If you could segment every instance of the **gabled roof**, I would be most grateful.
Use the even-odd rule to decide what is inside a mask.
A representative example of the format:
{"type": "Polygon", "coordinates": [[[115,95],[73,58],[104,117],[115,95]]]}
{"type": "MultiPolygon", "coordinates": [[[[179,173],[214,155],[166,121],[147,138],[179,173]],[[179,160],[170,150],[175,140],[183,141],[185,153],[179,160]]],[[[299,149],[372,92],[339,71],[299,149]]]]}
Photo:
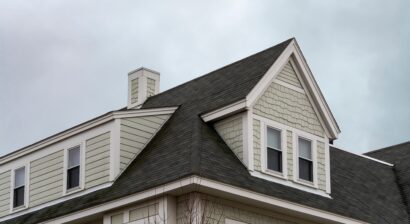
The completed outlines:
{"type": "Polygon", "coordinates": [[[232,103],[244,98],[258,82],[290,42],[292,39],[273,47],[157,95],[149,98],[142,108],[147,108],[173,106],[180,106],[177,110],[153,139],[117,180],[112,186],[75,199],[69,200],[5,222],[3,223],[36,223],[101,204],[192,175],[195,175],[304,205],[372,223],[407,223],[408,218],[406,210],[401,198],[392,167],[381,163],[358,156],[335,148],[330,148],[331,167],[332,199],[324,197],[251,176],[246,168],[217,134],[212,125],[203,122],[199,115],[203,113],[232,103]]]}

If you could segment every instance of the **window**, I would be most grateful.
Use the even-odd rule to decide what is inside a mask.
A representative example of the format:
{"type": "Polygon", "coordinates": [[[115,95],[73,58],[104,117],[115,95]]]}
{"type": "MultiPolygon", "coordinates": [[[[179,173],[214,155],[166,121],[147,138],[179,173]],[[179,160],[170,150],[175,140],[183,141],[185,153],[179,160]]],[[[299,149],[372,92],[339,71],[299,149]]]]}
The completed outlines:
{"type": "Polygon", "coordinates": [[[312,182],[313,180],[313,172],[312,151],[312,146],[311,141],[302,138],[298,138],[299,159],[299,179],[300,179],[312,182]]]}
{"type": "Polygon", "coordinates": [[[281,139],[281,131],[276,129],[270,128],[268,126],[267,131],[267,169],[272,170],[278,172],[282,172],[282,160],[281,139]]]}
{"type": "Polygon", "coordinates": [[[80,186],[80,146],[75,147],[68,150],[68,154],[67,173],[67,189],[70,189],[75,188],[80,186]]]}
{"type": "Polygon", "coordinates": [[[13,200],[13,208],[16,208],[24,205],[25,203],[25,167],[23,167],[16,169],[14,172],[14,181],[13,200]]]}

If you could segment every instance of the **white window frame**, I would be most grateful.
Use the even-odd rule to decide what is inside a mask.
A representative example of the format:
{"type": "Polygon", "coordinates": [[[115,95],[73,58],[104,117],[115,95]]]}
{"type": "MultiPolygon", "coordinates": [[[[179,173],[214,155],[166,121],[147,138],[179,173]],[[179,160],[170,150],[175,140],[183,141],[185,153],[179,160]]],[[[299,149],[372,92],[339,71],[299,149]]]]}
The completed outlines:
{"type": "Polygon", "coordinates": [[[293,160],[294,170],[293,168],[294,173],[293,177],[295,182],[304,185],[311,187],[318,188],[317,166],[317,142],[318,138],[314,137],[314,136],[304,132],[296,130],[293,130],[293,149],[294,149],[293,153],[294,157],[293,160]],[[305,180],[299,178],[299,138],[304,139],[311,142],[312,164],[313,179],[312,182],[305,180]]]}
{"type": "Polygon", "coordinates": [[[84,190],[85,182],[85,152],[84,147],[85,143],[83,140],[83,142],[71,145],[71,146],[64,149],[64,164],[63,185],[63,195],[66,195],[74,193],[79,191],[84,190]],[[80,169],[79,186],[71,189],[67,189],[67,180],[68,162],[69,156],[68,151],[79,146],[80,148],[80,169]]]}
{"type": "Polygon", "coordinates": [[[272,122],[265,120],[260,120],[261,128],[260,132],[261,134],[261,164],[262,172],[266,174],[284,179],[288,179],[287,155],[287,150],[286,127],[282,125],[272,122]],[[267,129],[269,128],[275,129],[279,131],[280,131],[281,146],[282,156],[282,172],[278,172],[267,168],[267,129]]]}
{"type": "Polygon", "coordinates": [[[11,170],[10,192],[10,213],[20,211],[28,208],[29,202],[29,189],[30,183],[29,181],[30,165],[28,162],[27,164],[21,165],[16,167],[11,170]],[[14,208],[14,198],[15,178],[15,171],[24,167],[25,169],[25,174],[24,172],[25,177],[24,192],[24,203],[22,206],[16,207],[14,208]]]}

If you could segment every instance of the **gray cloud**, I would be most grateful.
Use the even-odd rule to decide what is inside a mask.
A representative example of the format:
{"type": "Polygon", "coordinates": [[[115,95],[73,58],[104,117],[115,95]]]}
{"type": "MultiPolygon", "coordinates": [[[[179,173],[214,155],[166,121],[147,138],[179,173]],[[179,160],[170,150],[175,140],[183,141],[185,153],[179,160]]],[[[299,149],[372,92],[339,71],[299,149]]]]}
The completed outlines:
{"type": "Polygon", "coordinates": [[[408,1],[202,1],[161,1],[43,1],[34,3],[30,1],[2,1],[0,7],[0,154],[7,153],[110,110],[121,108],[126,104],[126,73],[136,67],[145,66],[161,72],[161,90],[165,90],[291,37],[296,37],[342,130],[337,146],[357,152],[362,152],[410,140],[410,74],[409,57],[410,19],[407,13],[410,9],[408,1]]]}

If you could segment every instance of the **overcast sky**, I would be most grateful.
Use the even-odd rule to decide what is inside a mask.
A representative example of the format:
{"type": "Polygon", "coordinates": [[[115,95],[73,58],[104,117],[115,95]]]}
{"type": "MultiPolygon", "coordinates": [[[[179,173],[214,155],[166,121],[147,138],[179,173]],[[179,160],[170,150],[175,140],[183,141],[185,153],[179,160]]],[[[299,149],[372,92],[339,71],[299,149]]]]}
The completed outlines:
{"type": "Polygon", "coordinates": [[[161,92],[232,62],[274,45],[291,37],[296,37],[319,85],[342,131],[335,145],[344,149],[360,153],[410,140],[410,8],[409,1],[358,1],[287,1],[183,1],[30,1],[0,1],[0,156],[111,110],[118,109],[126,105],[127,91],[127,73],[141,65],[161,72],[161,92]]]}

